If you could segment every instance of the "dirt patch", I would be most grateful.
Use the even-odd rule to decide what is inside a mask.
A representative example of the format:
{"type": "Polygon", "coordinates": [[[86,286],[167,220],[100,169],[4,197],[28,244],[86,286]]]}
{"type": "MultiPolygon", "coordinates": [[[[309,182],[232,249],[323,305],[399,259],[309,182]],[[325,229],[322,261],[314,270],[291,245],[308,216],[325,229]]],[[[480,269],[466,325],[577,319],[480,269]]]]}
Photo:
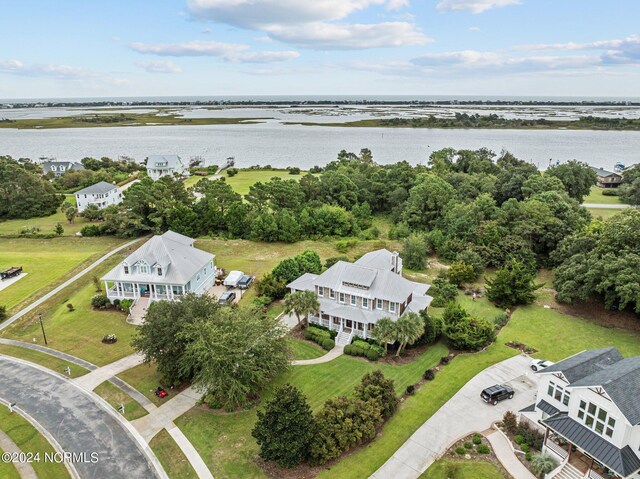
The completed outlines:
{"type": "Polygon", "coordinates": [[[511,341],[504,344],[509,347],[520,351],[527,354],[534,354],[538,352],[539,351],[534,348],[526,345],[522,343],[511,341]]]}

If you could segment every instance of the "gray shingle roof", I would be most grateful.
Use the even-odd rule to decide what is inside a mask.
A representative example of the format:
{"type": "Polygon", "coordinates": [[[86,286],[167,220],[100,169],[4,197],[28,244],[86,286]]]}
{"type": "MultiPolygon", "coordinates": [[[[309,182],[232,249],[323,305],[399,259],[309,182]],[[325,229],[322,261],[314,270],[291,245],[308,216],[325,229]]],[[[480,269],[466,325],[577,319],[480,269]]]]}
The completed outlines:
{"type": "Polygon", "coordinates": [[[353,263],[361,266],[369,268],[380,269],[391,269],[393,265],[393,259],[394,253],[391,252],[385,249],[380,249],[375,251],[369,252],[365,254],[353,263]]]}
{"type": "Polygon", "coordinates": [[[44,161],[41,165],[45,173],[50,171],[52,166],[65,166],[65,171],[72,170],[84,170],[84,166],[81,163],[68,161],[44,161]]]}
{"type": "Polygon", "coordinates": [[[150,155],[147,160],[147,168],[175,168],[178,166],[183,167],[184,165],[182,161],[178,155],[150,155]]]}
{"type": "Polygon", "coordinates": [[[74,194],[104,194],[118,188],[116,186],[108,182],[102,181],[95,184],[80,190],[74,194]]]}
{"type": "Polygon", "coordinates": [[[167,230],[161,237],[172,240],[183,244],[188,246],[192,246],[195,240],[189,237],[170,230],[167,230]]]}
{"type": "Polygon", "coordinates": [[[623,359],[617,349],[613,347],[584,351],[548,367],[539,372],[538,374],[545,374],[553,372],[561,372],[571,384],[599,371],[623,359]]]}
{"type": "Polygon", "coordinates": [[[571,418],[565,413],[560,413],[541,421],[546,425],[556,432],[623,477],[629,476],[640,469],[640,459],[629,446],[619,449],[599,435],[571,418]]]}

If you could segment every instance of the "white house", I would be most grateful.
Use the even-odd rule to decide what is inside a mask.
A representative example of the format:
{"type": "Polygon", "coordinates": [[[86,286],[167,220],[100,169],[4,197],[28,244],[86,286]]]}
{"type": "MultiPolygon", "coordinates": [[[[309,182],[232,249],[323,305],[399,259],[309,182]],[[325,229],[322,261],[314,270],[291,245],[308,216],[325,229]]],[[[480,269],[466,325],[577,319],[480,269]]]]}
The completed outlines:
{"type": "Polygon", "coordinates": [[[213,286],[215,279],[214,255],[194,247],[194,239],[171,231],[154,236],[122,262],[101,278],[105,283],[108,300],[149,298],[149,301],[166,300],[173,300],[187,293],[204,294],[213,286]]]}
{"type": "Polygon", "coordinates": [[[339,345],[349,344],[354,335],[364,338],[368,338],[379,319],[385,317],[395,320],[407,312],[418,312],[427,308],[433,299],[425,294],[431,285],[409,281],[401,276],[402,261],[397,252],[392,252],[382,249],[364,255],[354,263],[339,261],[320,275],[307,273],[287,285],[291,292],[307,290],[315,292],[320,303],[319,316],[310,316],[309,321],[339,331],[335,341],[339,345]]]}
{"type": "Polygon", "coordinates": [[[105,208],[106,206],[118,204],[122,202],[122,195],[118,187],[105,181],[100,182],[78,191],[75,194],[78,213],[84,211],[89,204],[94,204],[100,209],[105,208]]]}
{"type": "Polygon", "coordinates": [[[79,171],[84,170],[84,166],[80,163],[76,162],[64,161],[59,161],[45,161],[41,164],[44,174],[51,173],[56,177],[63,175],[66,171],[79,171]]]}
{"type": "Polygon", "coordinates": [[[149,177],[155,181],[164,176],[184,176],[188,174],[188,166],[184,164],[180,157],[177,155],[150,155],[147,160],[147,173],[149,177]]]}
{"type": "Polygon", "coordinates": [[[560,466],[546,477],[583,477],[592,479],[611,478],[611,477],[640,479],[640,357],[625,358],[614,347],[584,351],[537,372],[540,378],[536,403],[522,411],[523,415],[542,425],[546,431],[543,449],[558,460],[560,466]]]}

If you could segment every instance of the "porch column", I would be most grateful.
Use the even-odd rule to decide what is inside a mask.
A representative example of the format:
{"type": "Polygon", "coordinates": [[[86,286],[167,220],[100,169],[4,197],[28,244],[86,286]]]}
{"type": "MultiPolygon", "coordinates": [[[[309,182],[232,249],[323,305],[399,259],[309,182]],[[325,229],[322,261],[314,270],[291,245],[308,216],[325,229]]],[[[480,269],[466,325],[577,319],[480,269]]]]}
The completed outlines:
{"type": "Polygon", "coordinates": [[[108,282],[106,281],[104,281],[105,293],[106,294],[108,295],[109,288],[108,286],[108,282]]]}

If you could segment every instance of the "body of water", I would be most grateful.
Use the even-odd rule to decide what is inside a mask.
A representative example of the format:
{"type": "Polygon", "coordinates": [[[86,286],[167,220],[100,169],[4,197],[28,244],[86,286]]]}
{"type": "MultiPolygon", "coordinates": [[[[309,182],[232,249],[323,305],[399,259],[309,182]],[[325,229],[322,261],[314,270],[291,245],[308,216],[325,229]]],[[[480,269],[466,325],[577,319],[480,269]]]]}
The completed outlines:
{"type": "Polygon", "coordinates": [[[622,131],[416,129],[392,128],[360,128],[284,125],[275,120],[257,124],[245,125],[119,127],[31,130],[0,129],[0,154],[36,159],[42,156],[54,157],[60,160],[79,160],[85,157],[107,157],[130,156],[140,161],[152,154],[177,154],[186,159],[201,155],[210,164],[220,164],[227,157],[234,156],[238,167],[269,164],[275,167],[297,166],[304,169],[334,160],[341,149],[356,152],[363,148],[371,148],[375,162],[386,164],[404,160],[413,164],[426,163],[430,153],[441,148],[472,149],[486,147],[498,152],[504,149],[510,151],[518,158],[529,161],[542,168],[548,166],[550,159],[555,162],[576,159],[601,168],[612,169],[615,163],[622,162],[628,166],[640,162],[640,132],[622,131]]]}

